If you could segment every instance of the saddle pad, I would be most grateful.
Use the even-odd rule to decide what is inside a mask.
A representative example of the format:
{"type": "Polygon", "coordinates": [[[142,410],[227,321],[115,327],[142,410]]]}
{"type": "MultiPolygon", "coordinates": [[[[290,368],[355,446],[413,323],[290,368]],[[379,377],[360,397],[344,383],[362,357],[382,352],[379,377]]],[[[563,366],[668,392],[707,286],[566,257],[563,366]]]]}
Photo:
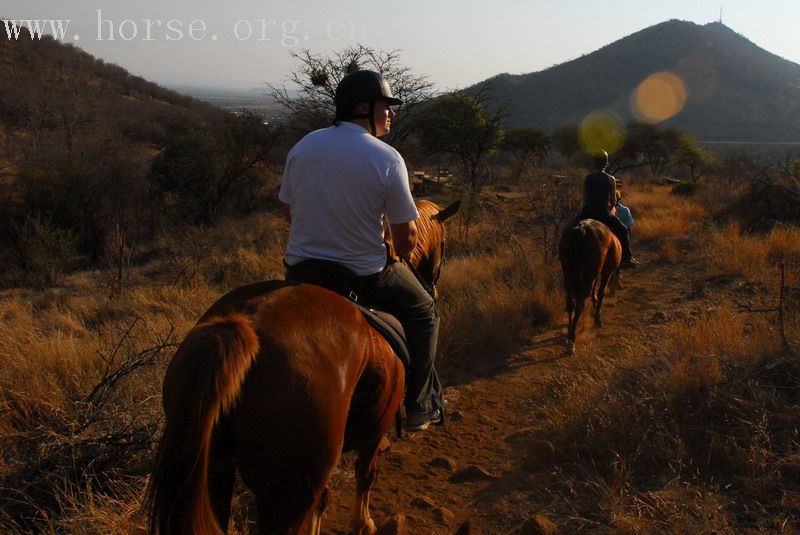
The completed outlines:
{"type": "Polygon", "coordinates": [[[402,327],[397,319],[387,313],[374,310],[355,303],[362,313],[369,324],[387,341],[394,352],[400,359],[407,371],[410,368],[411,362],[410,354],[402,327]],[[395,322],[394,326],[389,322],[395,322]],[[387,316],[386,320],[383,316],[387,316]]]}

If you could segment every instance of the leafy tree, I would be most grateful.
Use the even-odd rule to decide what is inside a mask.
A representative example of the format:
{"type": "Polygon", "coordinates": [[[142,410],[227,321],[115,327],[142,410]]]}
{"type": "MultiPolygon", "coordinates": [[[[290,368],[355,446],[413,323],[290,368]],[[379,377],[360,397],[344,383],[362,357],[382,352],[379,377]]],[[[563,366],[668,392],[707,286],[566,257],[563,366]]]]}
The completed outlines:
{"type": "Polygon", "coordinates": [[[647,166],[655,177],[663,176],[671,164],[677,160],[682,149],[688,142],[682,139],[684,134],[672,128],[665,128],[649,123],[632,122],[627,125],[627,136],[625,142],[620,150],[612,156],[612,173],[647,166]]]}
{"type": "Polygon", "coordinates": [[[188,216],[199,223],[211,223],[242,193],[241,189],[258,177],[253,176],[259,172],[259,164],[266,162],[279,137],[275,129],[264,124],[261,118],[254,113],[244,112],[238,116],[232,115],[226,118],[220,128],[193,132],[174,141],[153,161],[150,172],[150,181],[162,192],[174,198],[178,213],[188,216]]]}
{"type": "Polygon", "coordinates": [[[485,104],[486,97],[482,94],[475,97],[460,93],[449,93],[438,98],[420,112],[414,123],[421,144],[429,155],[447,155],[456,160],[460,168],[460,179],[465,189],[462,207],[460,211],[464,235],[468,237],[471,224],[475,217],[478,205],[475,201],[484,183],[488,181],[493,174],[486,161],[498,148],[503,138],[503,132],[500,125],[499,110],[490,115],[485,104]]]}
{"type": "Polygon", "coordinates": [[[688,166],[690,172],[691,182],[696,183],[699,178],[702,169],[713,163],[714,157],[712,153],[697,146],[696,141],[693,136],[686,134],[682,134],[678,140],[678,145],[675,160],[680,164],[688,166]]]}
{"type": "Polygon", "coordinates": [[[642,127],[640,142],[644,157],[653,175],[657,177],[663,176],[668,165],[678,151],[680,144],[681,133],[674,129],[668,128],[662,129],[654,125],[644,124],[642,127]]]}
{"type": "Polygon", "coordinates": [[[291,53],[292,58],[298,62],[298,68],[289,74],[289,82],[297,89],[297,96],[293,95],[289,88],[270,86],[272,97],[285,108],[289,116],[289,123],[302,133],[329,125],[335,115],[334,99],[336,87],[345,75],[360,69],[369,69],[379,72],[388,82],[395,96],[405,101],[399,108],[391,131],[384,139],[392,145],[405,139],[409,135],[408,123],[416,108],[432,98],[433,84],[424,76],[414,74],[410,68],[401,64],[399,50],[383,51],[359,44],[336,52],[330,56],[315,55],[308,50],[291,53]]]}
{"type": "Polygon", "coordinates": [[[480,95],[476,97],[458,93],[451,93],[442,96],[435,100],[420,113],[415,124],[422,143],[429,154],[447,154],[457,159],[462,170],[462,180],[469,190],[478,193],[488,175],[485,168],[486,158],[495,152],[503,139],[503,134],[498,113],[490,116],[485,105],[485,98],[480,95]]]}
{"type": "Polygon", "coordinates": [[[532,128],[517,128],[506,132],[503,140],[500,146],[503,151],[511,155],[520,171],[528,170],[536,167],[544,160],[548,157],[550,138],[547,134],[539,130],[532,128]]]}
{"type": "Polygon", "coordinates": [[[574,159],[582,150],[579,138],[577,125],[570,125],[557,129],[552,135],[552,140],[553,144],[564,158],[568,160],[574,159]]]}

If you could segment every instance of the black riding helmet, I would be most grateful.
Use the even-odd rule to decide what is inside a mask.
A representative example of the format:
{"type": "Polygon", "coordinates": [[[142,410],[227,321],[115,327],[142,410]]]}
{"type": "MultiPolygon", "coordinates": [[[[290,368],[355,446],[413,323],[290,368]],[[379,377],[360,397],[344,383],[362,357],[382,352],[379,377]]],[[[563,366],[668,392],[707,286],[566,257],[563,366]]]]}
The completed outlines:
{"type": "Polygon", "coordinates": [[[593,169],[600,171],[605,171],[609,164],[609,156],[606,151],[601,149],[600,151],[593,154],[593,169]]]}
{"type": "Polygon", "coordinates": [[[373,115],[375,101],[382,100],[391,105],[400,105],[403,101],[393,96],[388,83],[379,72],[368,70],[359,70],[346,75],[338,84],[335,95],[336,113],[335,122],[346,120],[369,118],[371,130],[374,136],[376,132],[373,115]],[[356,106],[362,102],[367,102],[369,106],[369,112],[365,115],[356,113],[356,106]]]}

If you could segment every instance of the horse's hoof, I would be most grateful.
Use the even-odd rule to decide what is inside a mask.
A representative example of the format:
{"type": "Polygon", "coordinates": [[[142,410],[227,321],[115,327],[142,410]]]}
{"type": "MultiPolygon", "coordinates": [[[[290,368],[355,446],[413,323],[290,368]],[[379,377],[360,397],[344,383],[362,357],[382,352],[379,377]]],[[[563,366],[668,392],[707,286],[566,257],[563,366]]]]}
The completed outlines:
{"type": "Polygon", "coordinates": [[[354,530],[355,535],[374,535],[378,532],[375,524],[372,518],[368,518],[366,523],[362,526],[354,530]]]}

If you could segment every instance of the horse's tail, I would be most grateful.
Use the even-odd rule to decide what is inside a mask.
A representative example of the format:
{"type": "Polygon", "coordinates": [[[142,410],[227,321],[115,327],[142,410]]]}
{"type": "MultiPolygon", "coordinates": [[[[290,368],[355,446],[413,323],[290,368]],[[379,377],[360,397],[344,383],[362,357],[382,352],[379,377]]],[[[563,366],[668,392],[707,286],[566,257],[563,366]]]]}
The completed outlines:
{"type": "Polygon", "coordinates": [[[244,315],[231,315],[223,318],[213,318],[194,327],[178,349],[167,371],[164,382],[165,429],[158,449],[155,466],[149,482],[144,505],[150,516],[150,533],[164,535],[189,533],[222,534],[224,528],[219,526],[212,508],[208,492],[208,470],[213,430],[221,415],[232,409],[247,373],[254,361],[259,349],[258,338],[244,315]]]}
{"type": "Polygon", "coordinates": [[[559,249],[559,253],[565,280],[565,288],[569,294],[574,298],[579,298],[581,293],[581,289],[584,285],[584,273],[582,267],[584,253],[588,230],[585,224],[579,222],[566,228],[562,237],[559,249]]]}
{"type": "Polygon", "coordinates": [[[567,261],[572,265],[576,265],[581,261],[583,252],[583,244],[586,237],[587,229],[585,225],[579,222],[567,228],[561,246],[561,253],[562,261],[567,261]]]}

